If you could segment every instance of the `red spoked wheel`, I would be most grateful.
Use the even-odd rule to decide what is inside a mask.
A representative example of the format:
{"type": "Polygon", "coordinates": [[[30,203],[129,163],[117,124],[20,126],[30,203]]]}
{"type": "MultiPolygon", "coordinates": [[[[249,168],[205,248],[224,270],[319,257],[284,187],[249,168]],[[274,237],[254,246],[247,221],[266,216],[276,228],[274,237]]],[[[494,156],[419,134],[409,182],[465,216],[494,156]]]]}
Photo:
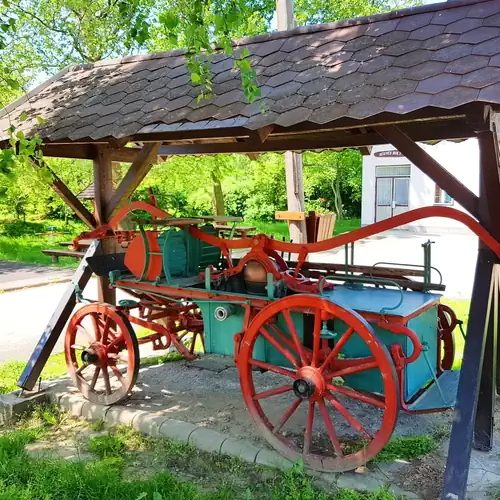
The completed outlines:
{"type": "Polygon", "coordinates": [[[451,370],[453,366],[455,355],[455,344],[453,332],[458,323],[455,312],[448,306],[443,304],[439,304],[438,309],[438,336],[440,349],[441,357],[441,363],[440,370],[451,370]]]}
{"type": "Polygon", "coordinates": [[[140,363],[138,345],[134,330],[125,315],[106,304],[87,304],[73,314],[67,329],[65,340],[65,353],[68,370],[74,384],[87,400],[107,405],[118,403],[128,397],[136,381],[140,363]]]}
{"type": "Polygon", "coordinates": [[[281,299],[269,305],[254,318],[243,338],[238,356],[238,366],[243,397],[250,414],[268,442],[276,449],[292,461],[302,458],[305,464],[313,469],[339,472],[353,469],[366,463],[376,455],[387,443],[396,424],[399,407],[397,378],[392,360],[386,348],[378,339],[370,325],[358,314],[317,296],[298,294],[281,299]],[[369,378],[379,376],[383,389],[380,393],[368,392],[341,384],[344,377],[368,373],[369,378]],[[309,315],[312,325],[312,344],[310,348],[304,346],[299,333],[304,315],[309,315]],[[362,357],[349,357],[341,352],[349,342],[361,348],[362,357]],[[266,352],[266,359],[273,359],[271,352],[278,353],[279,363],[256,360],[258,353],[266,352]],[[332,326],[345,329],[341,336],[331,330],[332,326]]]}
{"type": "Polygon", "coordinates": [[[205,353],[205,346],[204,327],[202,315],[200,310],[196,308],[197,309],[192,309],[182,314],[179,321],[181,328],[185,328],[177,333],[173,341],[175,346],[181,355],[187,360],[192,360],[197,358],[200,353],[205,353]]]}

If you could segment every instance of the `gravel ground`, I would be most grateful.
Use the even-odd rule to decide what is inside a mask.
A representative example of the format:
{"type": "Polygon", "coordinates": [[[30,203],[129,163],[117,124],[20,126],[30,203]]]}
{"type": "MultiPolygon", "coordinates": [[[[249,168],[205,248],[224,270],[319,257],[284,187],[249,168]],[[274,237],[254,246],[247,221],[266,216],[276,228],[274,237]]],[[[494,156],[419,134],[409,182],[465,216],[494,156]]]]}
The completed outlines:
{"type": "MultiPolygon", "coordinates": [[[[262,442],[261,435],[245,407],[241,391],[238,373],[231,359],[211,355],[193,362],[175,362],[141,368],[137,383],[127,406],[165,413],[173,418],[203,425],[236,437],[262,442]]],[[[423,435],[433,431],[436,427],[451,423],[451,412],[422,415],[409,415],[400,411],[394,435],[403,436],[419,434],[423,435]]],[[[370,432],[377,431],[381,421],[381,410],[365,404],[344,399],[343,403],[370,432]]],[[[265,399],[262,408],[273,423],[277,422],[290,406],[293,399],[293,392],[265,399]]],[[[302,438],[306,416],[307,405],[302,403],[284,428],[284,433],[302,438]]],[[[281,376],[268,372],[264,373],[254,372],[254,382],[258,392],[282,385],[284,380],[281,376]]],[[[346,421],[331,408],[330,412],[337,434],[346,438],[355,438],[359,436],[346,421]]],[[[318,411],[316,411],[313,432],[313,445],[322,441],[321,436],[325,431],[324,423],[318,411]]]]}

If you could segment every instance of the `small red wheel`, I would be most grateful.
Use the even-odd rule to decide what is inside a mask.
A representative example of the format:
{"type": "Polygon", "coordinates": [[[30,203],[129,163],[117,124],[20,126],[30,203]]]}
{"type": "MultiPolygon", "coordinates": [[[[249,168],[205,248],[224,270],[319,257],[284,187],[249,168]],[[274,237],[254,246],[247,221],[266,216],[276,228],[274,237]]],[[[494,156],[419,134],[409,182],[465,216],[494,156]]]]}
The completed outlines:
{"type": "Polygon", "coordinates": [[[455,313],[449,306],[442,304],[438,305],[438,336],[440,347],[441,363],[440,370],[450,370],[452,369],[455,357],[455,344],[453,332],[458,323],[455,313]]]}
{"type": "Polygon", "coordinates": [[[205,353],[205,345],[204,328],[202,315],[200,309],[192,309],[181,314],[180,318],[180,323],[186,326],[187,328],[175,334],[175,339],[171,339],[179,352],[186,360],[192,360],[197,358],[200,352],[205,353]]]}
{"type": "Polygon", "coordinates": [[[238,357],[238,366],[243,397],[250,414],[268,442],[293,462],[302,457],[305,464],[313,469],[339,472],[353,469],[368,462],[386,445],[396,424],[399,407],[397,378],[392,360],[386,348],[378,339],[370,325],[357,313],[317,296],[298,294],[275,301],[257,314],[244,335],[238,357]],[[376,393],[346,386],[351,376],[367,376],[369,381],[379,376],[382,392],[376,393]],[[304,315],[310,315],[313,321],[311,349],[304,346],[300,333],[304,315]],[[347,356],[353,347],[360,352],[360,356],[347,356]],[[344,331],[343,335],[333,332],[333,328],[344,331]],[[269,361],[260,361],[263,352],[269,361]]]}
{"type": "Polygon", "coordinates": [[[125,315],[107,304],[87,304],[73,314],[67,329],[65,340],[65,353],[68,370],[74,384],[87,400],[107,405],[118,403],[128,397],[135,383],[139,368],[139,349],[134,330],[125,315]]]}

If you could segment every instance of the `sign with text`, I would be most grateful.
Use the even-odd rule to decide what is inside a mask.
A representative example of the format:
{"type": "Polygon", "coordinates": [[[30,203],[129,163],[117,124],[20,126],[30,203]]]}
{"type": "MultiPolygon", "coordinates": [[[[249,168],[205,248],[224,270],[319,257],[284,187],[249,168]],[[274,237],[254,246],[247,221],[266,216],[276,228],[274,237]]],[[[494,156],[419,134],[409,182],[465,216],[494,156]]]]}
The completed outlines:
{"type": "Polygon", "coordinates": [[[379,151],[374,153],[374,156],[377,157],[385,157],[383,158],[392,157],[402,157],[403,155],[397,150],[385,150],[383,151],[379,151]]]}

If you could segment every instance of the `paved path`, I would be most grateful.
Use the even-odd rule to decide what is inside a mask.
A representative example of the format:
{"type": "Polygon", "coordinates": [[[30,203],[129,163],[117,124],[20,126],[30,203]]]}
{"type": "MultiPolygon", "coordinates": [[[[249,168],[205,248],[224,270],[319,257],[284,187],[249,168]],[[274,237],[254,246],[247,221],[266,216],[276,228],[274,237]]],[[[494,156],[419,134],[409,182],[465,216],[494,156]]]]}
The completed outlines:
{"type": "MultiPolygon", "coordinates": [[[[423,249],[421,245],[428,240],[433,241],[431,263],[441,271],[446,289],[445,296],[456,298],[467,298],[471,297],[478,243],[477,237],[471,233],[458,235],[454,234],[432,235],[401,231],[389,231],[359,242],[355,244],[354,264],[371,265],[377,262],[384,262],[416,264],[423,264],[423,249]]],[[[345,263],[345,251],[342,247],[333,251],[314,254],[310,260],[337,263],[345,263]]],[[[435,282],[437,278],[434,273],[432,278],[435,282]]]]}
{"type": "Polygon", "coordinates": [[[70,280],[74,273],[74,269],[67,269],[15,262],[4,261],[0,261],[0,291],[10,291],[28,287],[44,285],[51,283],[67,281],[70,280]]]}
{"type": "MultiPolygon", "coordinates": [[[[9,360],[27,360],[44,330],[66,287],[72,285],[67,283],[61,283],[2,293],[0,293],[0,363],[9,360]]],[[[84,297],[97,299],[97,280],[91,280],[84,291],[84,297]]],[[[56,347],[55,352],[61,352],[63,348],[62,335],[56,347]]],[[[118,292],[118,300],[127,297],[124,293],[118,292]]]]}

